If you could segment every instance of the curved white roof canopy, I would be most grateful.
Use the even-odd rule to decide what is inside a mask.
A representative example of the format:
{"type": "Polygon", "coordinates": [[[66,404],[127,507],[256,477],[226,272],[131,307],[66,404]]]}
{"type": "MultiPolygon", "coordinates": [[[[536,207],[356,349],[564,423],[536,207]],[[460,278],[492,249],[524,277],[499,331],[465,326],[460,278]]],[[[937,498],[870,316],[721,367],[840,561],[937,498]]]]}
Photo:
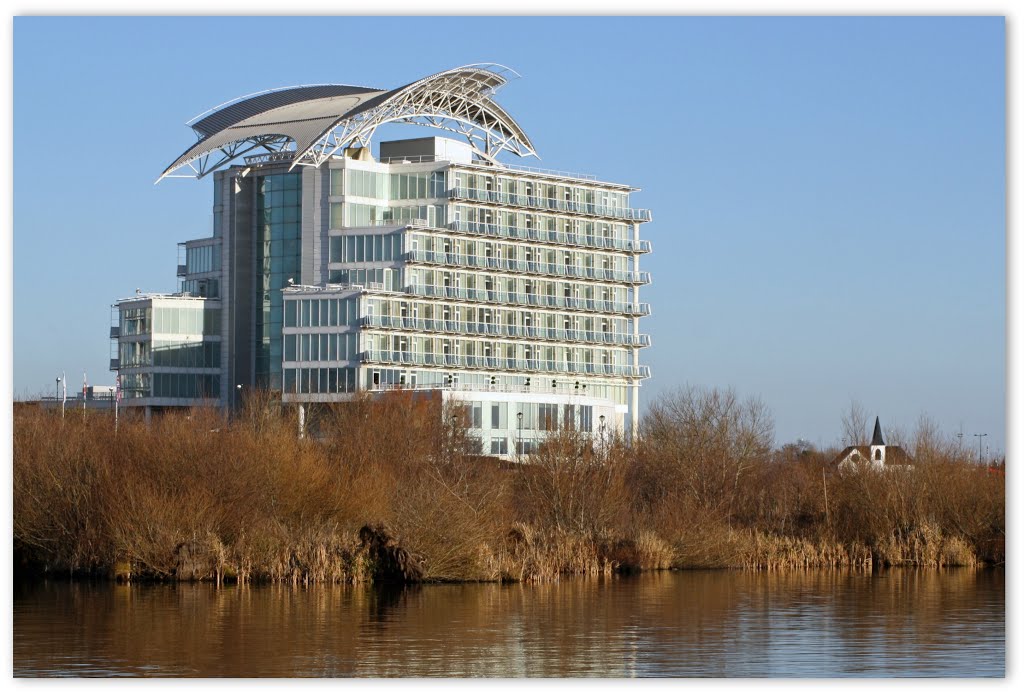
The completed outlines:
{"type": "Polygon", "coordinates": [[[193,172],[187,176],[200,178],[242,156],[253,152],[278,153],[292,160],[291,169],[298,165],[318,166],[347,146],[368,146],[377,127],[388,122],[411,123],[443,129],[465,136],[479,157],[496,164],[496,154],[504,150],[521,157],[537,155],[530,140],[517,123],[490,97],[516,73],[500,65],[489,64],[464,66],[432,75],[391,91],[344,85],[299,86],[266,92],[232,101],[202,115],[189,124],[200,139],[164,170],[157,182],[186,166],[193,172]]]}

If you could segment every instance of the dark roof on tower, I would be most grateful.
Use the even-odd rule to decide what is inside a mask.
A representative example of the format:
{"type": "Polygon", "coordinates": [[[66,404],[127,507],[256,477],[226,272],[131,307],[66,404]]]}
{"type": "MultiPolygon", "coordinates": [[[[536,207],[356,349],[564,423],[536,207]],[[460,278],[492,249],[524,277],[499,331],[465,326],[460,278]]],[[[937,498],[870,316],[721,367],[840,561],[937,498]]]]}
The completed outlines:
{"type": "Polygon", "coordinates": [[[873,446],[884,446],[885,444],[882,435],[882,433],[878,416],[876,416],[876,421],[875,421],[871,444],[873,446]]]}

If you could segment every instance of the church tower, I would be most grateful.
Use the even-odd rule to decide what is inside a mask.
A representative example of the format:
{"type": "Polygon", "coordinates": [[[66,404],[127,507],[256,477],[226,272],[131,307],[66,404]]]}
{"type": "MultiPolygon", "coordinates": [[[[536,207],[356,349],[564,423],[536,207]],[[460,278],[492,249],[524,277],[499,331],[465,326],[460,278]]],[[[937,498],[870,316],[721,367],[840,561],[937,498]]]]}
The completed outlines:
{"type": "Polygon", "coordinates": [[[878,416],[876,417],[870,449],[871,460],[873,465],[885,465],[886,446],[882,436],[882,433],[878,416]]]}

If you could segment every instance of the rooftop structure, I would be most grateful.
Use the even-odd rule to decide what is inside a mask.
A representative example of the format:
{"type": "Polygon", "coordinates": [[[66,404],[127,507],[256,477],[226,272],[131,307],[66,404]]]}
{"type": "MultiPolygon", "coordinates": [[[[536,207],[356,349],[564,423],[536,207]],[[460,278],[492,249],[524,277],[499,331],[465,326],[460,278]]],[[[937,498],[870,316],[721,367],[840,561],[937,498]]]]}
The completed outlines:
{"type": "MultiPolygon", "coordinates": [[[[650,373],[639,361],[639,350],[651,343],[638,324],[651,308],[640,301],[639,288],[651,280],[638,261],[652,246],[640,237],[640,225],[651,218],[649,210],[630,208],[631,186],[563,172],[511,166],[498,161],[498,154],[535,155],[530,138],[491,98],[512,73],[498,66],[475,65],[445,71],[391,91],[338,85],[287,88],[234,100],[197,118],[191,125],[200,139],[167,168],[161,178],[187,170],[198,178],[212,173],[214,192],[213,235],[183,243],[180,294],[119,301],[119,360],[114,365],[139,389],[134,404],[169,405],[167,392],[156,393],[158,367],[143,338],[128,336],[124,327],[141,311],[193,300],[217,315],[201,333],[175,337],[210,345],[202,363],[176,367],[196,378],[212,377],[191,393],[233,408],[243,388],[258,387],[280,392],[283,402],[339,402],[358,392],[402,388],[437,391],[466,405],[484,453],[506,456],[529,451],[552,429],[570,425],[599,436],[636,428],[639,383],[650,373]],[[433,136],[381,143],[374,158],[370,137],[384,122],[415,123],[462,135],[463,141],[433,136]]],[[[166,341],[152,323],[151,343],[166,341]]]]}
{"type": "Polygon", "coordinates": [[[465,66],[437,73],[391,91],[346,85],[300,86],[268,91],[231,101],[189,122],[199,139],[163,172],[161,179],[188,165],[199,178],[252,151],[263,151],[289,161],[289,170],[299,165],[320,166],[333,155],[348,147],[368,147],[377,126],[391,122],[421,124],[466,136],[478,156],[495,165],[498,152],[507,151],[520,156],[535,155],[532,143],[516,122],[490,98],[516,73],[502,66],[492,64],[465,66]]]}

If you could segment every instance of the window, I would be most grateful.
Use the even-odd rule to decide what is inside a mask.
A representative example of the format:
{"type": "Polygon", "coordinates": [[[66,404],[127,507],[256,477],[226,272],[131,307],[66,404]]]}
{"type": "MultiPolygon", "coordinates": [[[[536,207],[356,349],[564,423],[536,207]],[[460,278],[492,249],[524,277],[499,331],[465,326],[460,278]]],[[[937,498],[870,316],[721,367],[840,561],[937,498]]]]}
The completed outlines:
{"type": "Polygon", "coordinates": [[[491,429],[504,430],[508,428],[507,414],[508,412],[508,403],[492,403],[491,408],[491,429]]]}
{"type": "Polygon", "coordinates": [[[579,406],[580,427],[580,431],[587,433],[592,432],[593,407],[588,405],[579,406]]]}
{"type": "Polygon", "coordinates": [[[539,429],[545,431],[555,431],[558,427],[558,415],[559,405],[553,404],[541,403],[539,406],[539,429]]]}

